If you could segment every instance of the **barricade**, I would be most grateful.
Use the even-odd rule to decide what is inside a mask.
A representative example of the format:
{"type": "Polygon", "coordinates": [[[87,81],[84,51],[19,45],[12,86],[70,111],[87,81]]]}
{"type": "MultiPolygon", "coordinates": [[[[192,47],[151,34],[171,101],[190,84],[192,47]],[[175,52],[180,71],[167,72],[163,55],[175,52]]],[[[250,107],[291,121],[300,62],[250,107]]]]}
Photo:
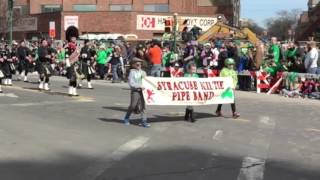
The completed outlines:
{"type": "MultiPolygon", "coordinates": [[[[278,88],[281,88],[281,84],[284,79],[291,72],[278,72],[276,76],[272,76],[266,72],[260,71],[246,71],[238,73],[238,76],[249,76],[255,80],[256,82],[256,90],[258,94],[264,92],[265,92],[269,95],[276,92],[277,90],[281,90],[278,88]]],[[[219,71],[217,70],[213,70],[205,68],[201,68],[197,69],[197,74],[201,74],[206,77],[215,77],[219,76],[219,71]]],[[[310,78],[316,78],[320,79],[320,75],[311,74],[303,73],[297,73],[297,77],[299,77],[303,79],[310,78]]],[[[164,73],[165,72],[171,72],[169,68],[163,68],[164,73]]],[[[178,70],[183,73],[184,71],[182,67],[178,70]]]]}

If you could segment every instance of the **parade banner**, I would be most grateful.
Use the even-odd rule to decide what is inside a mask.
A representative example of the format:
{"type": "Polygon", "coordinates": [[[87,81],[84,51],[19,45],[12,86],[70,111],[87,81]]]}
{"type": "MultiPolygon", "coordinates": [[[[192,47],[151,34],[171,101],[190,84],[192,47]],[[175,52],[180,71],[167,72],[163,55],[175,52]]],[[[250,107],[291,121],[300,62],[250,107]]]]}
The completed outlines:
{"type": "MultiPolygon", "coordinates": [[[[164,31],[165,27],[165,20],[169,19],[173,20],[173,16],[169,16],[149,15],[137,15],[137,30],[153,30],[164,31]]],[[[182,24],[186,19],[187,21],[186,27],[192,28],[195,25],[201,28],[202,28],[203,31],[207,31],[211,26],[217,23],[218,19],[215,17],[201,17],[183,16],[179,16],[178,19],[178,26],[182,26],[182,24]]]]}
{"type": "Polygon", "coordinates": [[[197,106],[200,105],[223,104],[229,104],[234,103],[234,99],[233,82],[232,78],[226,77],[204,78],[163,78],[147,77],[142,80],[142,83],[144,88],[143,93],[145,101],[147,105],[185,105],[183,106],[193,105],[197,106]]]}

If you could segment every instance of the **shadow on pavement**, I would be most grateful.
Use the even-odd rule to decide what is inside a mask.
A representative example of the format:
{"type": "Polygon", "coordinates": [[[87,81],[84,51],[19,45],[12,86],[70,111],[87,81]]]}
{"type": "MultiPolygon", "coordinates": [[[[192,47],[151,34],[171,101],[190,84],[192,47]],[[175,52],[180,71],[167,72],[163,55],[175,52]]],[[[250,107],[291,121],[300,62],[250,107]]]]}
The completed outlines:
{"type": "Polygon", "coordinates": [[[106,106],[102,108],[105,109],[117,111],[124,112],[124,113],[128,111],[126,110],[129,108],[125,107],[127,108],[123,107],[109,107],[106,106]]]}
{"type": "MultiPolygon", "coordinates": [[[[98,157],[93,154],[77,154],[73,152],[54,154],[55,158],[49,157],[45,160],[16,160],[1,160],[0,165],[0,179],[7,180],[216,180],[236,180],[242,165],[242,157],[235,155],[229,155],[220,150],[218,146],[207,150],[199,150],[194,148],[177,145],[168,149],[162,149],[152,150],[145,148],[125,156],[119,160],[115,157],[110,156],[98,157]],[[99,169],[96,172],[95,168],[99,169]]],[[[307,169],[297,165],[284,162],[281,166],[271,163],[266,165],[265,175],[263,180],[320,180],[320,171],[307,169]]]]}
{"type": "MultiPolygon", "coordinates": [[[[153,117],[148,117],[148,122],[151,123],[172,122],[183,121],[185,121],[183,116],[174,116],[156,115],[151,116],[153,117]]],[[[204,119],[208,118],[217,117],[217,116],[207,113],[204,113],[198,112],[199,113],[195,113],[195,116],[196,120],[204,119]]],[[[122,119],[118,119],[99,118],[97,119],[104,122],[113,123],[123,123],[122,119]]],[[[127,110],[126,108],[116,107],[103,107],[105,108],[114,110],[119,111],[126,112],[127,110]]],[[[130,123],[134,125],[138,125],[141,123],[141,119],[139,118],[133,118],[135,119],[130,119],[130,123]]],[[[134,116],[138,116],[140,115],[136,115],[134,116]]],[[[123,115],[125,115],[124,113],[123,115]]]]}

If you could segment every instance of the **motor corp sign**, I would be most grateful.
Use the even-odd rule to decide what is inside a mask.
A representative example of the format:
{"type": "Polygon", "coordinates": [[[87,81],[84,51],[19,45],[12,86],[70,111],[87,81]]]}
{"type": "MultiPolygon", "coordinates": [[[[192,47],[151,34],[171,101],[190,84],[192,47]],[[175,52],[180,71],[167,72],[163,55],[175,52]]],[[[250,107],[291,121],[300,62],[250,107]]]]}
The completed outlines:
{"type": "MultiPolygon", "coordinates": [[[[165,20],[168,19],[173,19],[173,16],[166,16],[148,15],[137,15],[137,30],[152,30],[163,31],[165,27],[165,20]]],[[[206,31],[213,25],[218,21],[216,17],[201,17],[183,16],[178,16],[178,26],[181,26],[184,21],[188,19],[187,24],[188,27],[192,27],[195,25],[199,27],[204,31],[206,31]]]]}
{"type": "Polygon", "coordinates": [[[74,27],[78,28],[79,17],[77,16],[64,16],[64,30],[67,30],[69,27],[74,26],[74,27]]]}
{"type": "Polygon", "coordinates": [[[164,21],[169,18],[172,18],[172,16],[164,16],[146,15],[137,15],[137,30],[164,30],[165,26],[164,21]]]}

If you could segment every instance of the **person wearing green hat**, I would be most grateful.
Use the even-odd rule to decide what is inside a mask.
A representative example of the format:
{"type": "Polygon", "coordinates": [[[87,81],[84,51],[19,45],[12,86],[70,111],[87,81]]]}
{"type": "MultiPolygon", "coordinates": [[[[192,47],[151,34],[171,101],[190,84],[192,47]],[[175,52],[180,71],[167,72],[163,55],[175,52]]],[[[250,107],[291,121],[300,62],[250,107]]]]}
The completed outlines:
{"type": "Polygon", "coordinates": [[[281,69],[281,61],[280,63],[281,55],[281,50],[280,48],[276,37],[272,37],[271,40],[271,45],[268,50],[268,55],[271,60],[269,67],[266,68],[266,70],[269,74],[274,75],[281,69]]]}
{"type": "MultiPolygon", "coordinates": [[[[220,73],[220,77],[231,77],[233,81],[233,85],[232,89],[234,90],[236,88],[238,81],[237,74],[235,70],[234,69],[235,62],[234,59],[230,58],[227,58],[225,61],[225,66],[220,73]]],[[[233,117],[233,118],[237,118],[240,117],[240,114],[236,112],[236,104],[234,103],[232,103],[231,106],[233,117]]],[[[216,111],[216,115],[219,117],[223,116],[222,115],[221,111],[222,107],[222,104],[219,104],[216,111]]]]}

